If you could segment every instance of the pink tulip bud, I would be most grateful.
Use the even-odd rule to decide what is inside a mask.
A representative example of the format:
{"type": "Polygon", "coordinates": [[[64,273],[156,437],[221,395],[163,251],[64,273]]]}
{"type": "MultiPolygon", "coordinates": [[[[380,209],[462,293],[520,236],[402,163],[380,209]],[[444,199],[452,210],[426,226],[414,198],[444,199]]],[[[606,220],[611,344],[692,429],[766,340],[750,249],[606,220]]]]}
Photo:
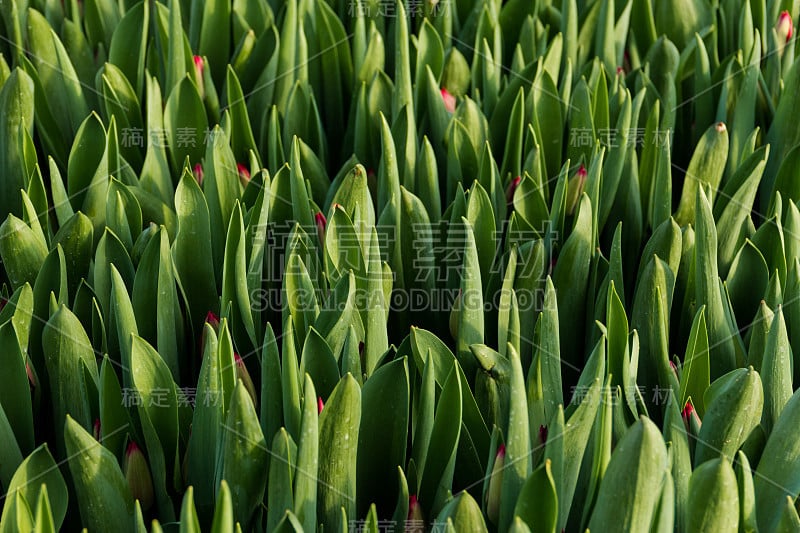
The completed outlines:
{"type": "Polygon", "coordinates": [[[249,169],[245,165],[241,163],[237,163],[237,170],[239,177],[242,186],[246,187],[251,179],[251,175],[249,169]]]}
{"type": "Polygon", "coordinates": [[[495,524],[499,524],[499,514],[501,499],[501,494],[503,474],[506,452],[505,445],[501,444],[498,448],[489,481],[487,493],[487,514],[490,520],[495,524]]]}
{"type": "Polygon", "coordinates": [[[776,30],[779,37],[783,38],[784,42],[788,42],[792,38],[793,32],[793,21],[791,16],[788,11],[785,10],[780,13],[776,26],[776,30]]]}
{"type": "Polygon", "coordinates": [[[193,172],[195,178],[198,184],[198,185],[202,186],[203,180],[203,168],[201,164],[197,163],[194,167],[193,172]]]}
{"type": "Polygon", "coordinates": [[[441,94],[445,109],[450,113],[452,113],[455,111],[456,103],[456,99],[453,95],[448,92],[446,88],[441,88],[441,94]]]}
{"type": "Polygon", "coordinates": [[[622,66],[618,66],[616,69],[616,74],[620,76],[624,76],[625,74],[625,70],[622,66]]]}
{"type": "Polygon", "coordinates": [[[425,529],[424,517],[421,506],[415,494],[409,496],[409,507],[404,530],[408,533],[423,533],[425,529]]]}
{"type": "Polygon", "coordinates": [[[193,55],[194,67],[194,80],[202,100],[205,96],[204,81],[204,70],[205,66],[203,57],[198,55],[193,55]]]}
{"type": "Polygon", "coordinates": [[[507,187],[506,192],[506,197],[507,205],[512,205],[515,192],[522,180],[521,176],[517,176],[512,179],[507,187]]]}
{"type": "Polygon", "coordinates": [[[235,353],[234,358],[236,367],[237,379],[240,379],[243,383],[255,406],[257,403],[257,398],[254,384],[243,360],[240,355],[235,353]]]}
{"type": "Polygon", "coordinates": [[[123,465],[123,469],[132,495],[135,500],[139,500],[143,512],[146,511],[153,505],[153,486],[152,479],[149,467],[143,453],[135,442],[131,441],[127,448],[123,465]]]}
{"type": "Polygon", "coordinates": [[[317,405],[318,409],[318,414],[322,414],[321,413],[324,407],[324,403],[321,397],[318,397],[317,405]]]}
{"type": "Polygon", "coordinates": [[[93,429],[93,437],[99,442],[101,439],[101,422],[99,418],[98,418],[94,420],[93,429]]]}

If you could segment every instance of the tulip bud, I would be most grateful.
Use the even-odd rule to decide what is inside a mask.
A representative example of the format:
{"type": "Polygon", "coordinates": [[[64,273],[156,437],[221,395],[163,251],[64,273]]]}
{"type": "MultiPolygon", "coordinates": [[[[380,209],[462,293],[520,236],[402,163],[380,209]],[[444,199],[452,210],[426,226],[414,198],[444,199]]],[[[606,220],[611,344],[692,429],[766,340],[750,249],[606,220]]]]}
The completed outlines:
{"type": "Polygon", "coordinates": [[[219,317],[212,311],[208,311],[206,317],[206,322],[213,328],[215,332],[218,332],[220,323],[219,317]]]}
{"type": "Polygon", "coordinates": [[[320,414],[324,407],[324,403],[321,397],[318,397],[317,408],[318,406],[318,414],[320,414]]]}
{"type": "Polygon", "coordinates": [[[697,436],[699,432],[702,423],[695,409],[690,398],[686,403],[686,404],[681,413],[689,435],[697,436]]]}
{"type": "Polygon", "coordinates": [[[441,88],[441,94],[445,109],[450,113],[452,113],[455,111],[456,103],[456,99],[453,95],[448,92],[446,88],[441,88]]]}
{"type": "Polygon", "coordinates": [[[486,508],[489,519],[495,524],[499,524],[499,514],[501,499],[501,494],[502,482],[505,459],[505,445],[501,444],[497,451],[491,475],[489,481],[487,493],[487,503],[486,508]]]}
{"type": "Polygon", "coordinates": [[[512,204],[515,192],[522,180],[521,176],[517,176],[512,179],[508,186],[506,191],[506,195],[507,205],[511,205],[512,204]]]}
{"type": "Polygon", "coordinates": [[[35,375],[33,369],[30,364],[30,361],[26,361],[26,372],[29,382],[29,386],[32,392],[38,385],[38,383],[35,375]]]}
{"type": "Polygon", "coordinates": [[[587,176],[587,170],[582,164],[573,178],[569,180],[567,196],[567,211],[568,215],[573,215],[576,208],[579,202],[580,196],[584,189],[587,176]]]}
{"type": "Polygon", "coordinates": [[[123,467],[124,472],[132,495],[135,500],[139,500],[142,510],[146,511],[153,505],[153,487],[152,480],[148,464],[142,452],[136,443],[132,441],[128,446],[126,452],[123,467]]]}
{"type": "Polygon", "coordinates": [[[194,65],[194,79],[198,89],[201,99],[204,99],[204,93],[205,95],[204,86],[204,61],[203,57],[198,55],[193,55],[194,65]]]}
{"type": "Polygon", "coordinates": [[[203,180],[203,169],[201,164],[197,163],[194,167],[193,172],[195,178],[196,178],[198,185],[202,186],[203,180]]]}
{"type": "Polygon", "coordinates": [[[548,429],[546,425],[540,425],[538,432],[540,442],[542,445],[546,444],[548,435],[548,429]]]}
{"type": "Polygon", "coordinates": [[[780,14],[777,22],[775,28],[779,38],[783,39],[783,43],[789,42],[793,34],[793,23],[792,18],[789,12],[785,10],[780,13],[780,14]]]}
{"type": "MultiPolygon", "coordinates": [[[[219,318],[216,314],[209,310],[206,316],[205,322],[211,326],[213,330],[217,333],[219,332],[219,318]]],[[[206,339],[206,332],[204,327],[200,341],[200,357],[202,357],[205,351],[206,339]]]]}
{"type": "Polygon", "coordinates": [[[237,379],[241,379],[252,400],[254,405],[257,405],[257,398],[254,384],[243,360],[238,354],[234,354],[236,369],[237,379]]]}
{"type": "Polygon", "coordinates": [[[93,435],[95,439],[99,442],[100,442],[101,438],[101,422],[99,418],[95,420],[93,426],[93,435]]]}
{"type": "Polygon", "coordinates": [[[424,516],[416,495],[411,495],[409,498],[409,509],[404,529],[406,533],[423,533],[425,530],[424,516]]]}
{"type": "Polygon", "coordinates": [[[327,220],[322,212],[317,212],[315,216],[315,221],[317,229],[317,234],[319,241],[320,245],[324,246],[325,238],[325,232],[327,224],[327,220]]]}
{"type": "Polygon", "coordinates": [[[251,178],[250,172],[246,166],[238,162],[236,166],[240,181],[243,187],[247,186],[251,178]]]}

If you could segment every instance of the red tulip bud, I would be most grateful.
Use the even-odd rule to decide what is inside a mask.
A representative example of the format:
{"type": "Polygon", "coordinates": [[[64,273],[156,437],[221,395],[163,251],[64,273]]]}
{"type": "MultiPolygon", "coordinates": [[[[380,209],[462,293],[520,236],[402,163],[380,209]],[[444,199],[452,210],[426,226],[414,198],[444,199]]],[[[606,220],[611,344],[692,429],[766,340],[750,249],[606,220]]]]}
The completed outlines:
{"type": "Polygon", "coordinates": [[[547,441],[548,433],[548,429],[546,425],[540,425],[538,432],[539,438],[541,444],[545,444],[547,441]]]}
{"type": "Polygon", "coordinates": [[[212,311],[208,311],[206,317],[206,322],[213,328],[215,332],[218,332],[220,323],[219,317],[212,311]]]}
{"type": "Polygon", "coordinates": [[[421,505],[419,503],[416,495],[411,495],[409,498],[409,508],[404,530],[408,533],[423,533],[425,529],[424,517],[422,511],[421,505]]]}
{"type": "Polygon", "coordinates": [[[793,21],[791,16],[789,12],[784,10],[780,14],[776,26],[776,30],[780,38],[783,38],[784,42],[788,42],[792,38],[793,32],[793,21]]]}
{"type": "Polygon", "coordinates": [[[201,164],[197,163],[194,167],[193,172],[195,178],[198,184],[198,185],[202,186],[203,180],[203,169],[201,164]]]}
{"type": "Polygon", "coordinates": [[[697,436],[699,432],[702,423],[697,412],[696,411],[690,398],[683,409],[681,414],[687,429],[690,435],[697,436]]]}
{"type": "Polygon", "coordinates": [[[501,494],[503,474],[506,453],[505,449],[505,445],[501,444],[498,448],[489,481],[487,493],[487,514],[490,520],[495,524],[499,524],[499,514],[501,499],[501,494]]]}
{"type": "Polygon", "coordinates": [[[569,180],[567,196],[567,213],[572,216],[579,202],[580,196],[584,189],[587,176],[587,170],[582,164],[573,178],[569,180]]]}
{"type": "Polygon", "coordinates": [[[243,360],[238,354],[234,354],[237,375],[237,379],[241,379],[255,406],[257,404],[257,398],[254,384],[243,360]]]}
{"type": "Polygon", "coordinates": [[[146,511],[153,505],[153,486],[150,470],[144,455],[136,443],[132,441],[128,446],[126,452],[123,465],[123,469],[133,498],[139,500],[143,512],[146,511]]]}
{"type": "Polygon", "coordinates": [[[321,397],[318,397],[317,405],[318,409],[318,414],[320,414],[324,407],[324,403],[321,397]]]}
{"type": "Polygon", "coordinates": [[[239,177],[242,186],[246,187],[251,179],[251,175],[249,169],[243,164],[237,162],[237,170],[239,177]]]}
{"type": "Polygon", "coordinates": [[[95,440],[100,441],[101,439],[101,422],[99,418],[95,420],[93,426],[93,435],[95,439],[95,440]]]}
{"type": "Polygon", "coordinates": [[[205,94],[204,85],[204,68],[205,66],[203,57],[198,55],[193,55],[194,65],[194,79],[198,89],[201,99],[204,99],[205,94]]]}
{"type": "Polygon", "coordinates": [[[456,103],[456,99],[453,95],[448,92],[446,88],[441,88],[441,94],[445,109],[450,113],[452,113],[455,111],[456,103]]]}
{"type": "Polygon", "coordinates": [[[507,188],[506,192],[506,196],[507,206],[512,204],[515,192],[522,180],[521,176],[517,176],[512,179],[507,188]]]}
{"type": "Polygon", "coordinates": [[[317,212],[315,216],[315,222],[317,230],[317,234],[320,245],[324,246],[325,238],[325,233],[327,224],[327,220],[325,216],[322,212],[317,212]]]}

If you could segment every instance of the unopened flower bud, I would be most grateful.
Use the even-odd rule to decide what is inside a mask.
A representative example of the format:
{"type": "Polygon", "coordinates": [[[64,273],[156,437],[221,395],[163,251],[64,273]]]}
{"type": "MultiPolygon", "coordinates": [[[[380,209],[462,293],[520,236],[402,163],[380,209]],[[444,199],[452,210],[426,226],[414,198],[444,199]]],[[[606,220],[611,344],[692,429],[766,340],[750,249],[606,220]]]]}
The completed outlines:
{"type": "Polygon", "coordinates": [[[327,220],[322,212],[317,212],[315,216],[315,222],[317,230],[317,234],[319,241],[320,245],[324,245],[325,239],[325,233],[327,224],[327,220]]]}
{"type": "Polygon", "coordinates": [[[573,215],[578,204],[581,194],[584,189],[587,176],[587,170],[582,164],[573,178],[569,180],[567,195],[567,215],[573,215]]]}
{"type": "Polygon", "coordinates": [[[540,425],[538,432],[540,442],[542,445],[546,444],[548,435],[548,429],[546,425],[540,425]]]}
{"type": "Polygon", "coordinates": [[[124,473],[132,495],[135,500],[139,500],[142,510],[146,511],[153,505],[153,485],[150,470],[144,455],[136,443],[132,441],[127,448],[123,465],[124,473]]]}
{"type": "Polygon", "coordinates": [[[243,164],[237,162],[237,170],[239,177],[241,183],[243,187],[247,186],[251,178],[251,174],[247,167],[243,164]]]}
{"type": "Polygon", "coordinates": [[[193,173],[198,185],[202,186],[203,180],[203,169],[201,164],[197,163],[194,167],[193,169],[193,173]]]}
{"type": "Polygon", "coordinates": [[[318,414],[322,414],[321,413],[324,407],[324,403],[321,397],[318,397],[317,404],[318,410],[318,414]]]}
{"type": "Polygon", "coordinates": [[[783,40],[783,43],[789,42],[793,34],[793,21],[791,15],[788,11],[784,10],[780,14],[775,28],[779,38],[783,40]]]}
{"type": "Polygon", "coordinates": [[[456,103],[456,99],[453,95],[448,92],[446,88],[441,88],[441,95],[444,105],[444,106],[448,113],[452,113],[455,111],[456,103]]]}
{"type": "Polygon", "coordinates": [[[201,99],[204,99],[205,92],[204,87],[204,73],[205,63],[203,57],[198,55],[193,55],[194,69],[194,77],[195,83],[198,89],[201,99]]]}
{"type": "Polygon", "coordinates": [[[99,442],[101,439],[101,422],[99,418],[95,420],[93,426],[93,437],[99,442]]]}
{"type": "Polygon", "coordinates": [[[411,495],[409,498],[409,507],[405,527],[406,533],[423,533],[425,530],[424,516],[416,495],[411,495]]]}
{"type": "Polygon", "coordinates": [[[238,354],[234,354],[237,375],[237,379],[241,379],[252,400],[254,405],[257,405],[257,398],[254,384],[243,360],[238,354]]]}
{"type": "Polygon", "coordinates": [[[507,206],[512,204],[515,192],[522,180],[521,176],[515,176],[511,181],[508,186],[506,190],[506,196],[507,206]]]}

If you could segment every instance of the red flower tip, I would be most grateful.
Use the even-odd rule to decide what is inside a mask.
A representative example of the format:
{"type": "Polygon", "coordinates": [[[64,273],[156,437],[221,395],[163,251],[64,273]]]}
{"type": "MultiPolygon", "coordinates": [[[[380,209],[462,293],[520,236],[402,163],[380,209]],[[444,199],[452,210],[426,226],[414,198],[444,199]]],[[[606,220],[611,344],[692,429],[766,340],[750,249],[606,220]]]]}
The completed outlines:
{"type": "Polygon", "coordinates": [[[412,494],[409,498],[409,506],[410,508],[414,506],[418,505],[418,500],[416,494],[412,494]]]}
{"type": "Polygon", "coordinates": [[[324,407],[324,403],[321,397],[318,397],[317,408],[318,406],[318,414],[320,414],[324,407]]]}
{"type": "Polygon", "coordinates": [[[583,164],[582,163],[577,172],[577,176],[581,178],[585,178],[587,175],[587,170],[583,164]]]}
{"type": "Polygon", "coordinates": [[[194,55],[193,58],[194,64],[197,69],[202,70],[204,67],[204,61],[202,56],[198,55],[194,55]]]}
{"type": "Polygon", "coordinates": [[[619,75],[623,75],[625,72],[623,67],[622,66],[618,66],[616,69],[616,74],[619,75]]]}
{"type": "Polygon", "coordinates": [[[243,186],[246,186],[249,182],[251,178],[250,172],[245,165],[241,163],[236,164],[238,174],[243,186]]]}
{"type": "Polygon", "coordinates": [[[448,92],[446,88],[441,88],[441,94],[445,109],[450,113],[452,113],[455,111],[456,103],[456,99],[453,95],[448,92]]]}
{"type": "Polygon", "coordinates": [[[689,420],[689,419],[692,415],[694,412],[694,407],[691,401],[687,401],[686,405],[682,411],[682,416],[684,420],[689,420]]]}
{"type": "Polygon", "coordinates": [[[234,353],[235,364],[239,366],[241,366],[244,364],[243,361],[242,357],[237,353],[234,353]]]}
{"type": "Polygon", "coordinates": [[[501,459],[505,457],[506,453],[506,447],[504,444],[500,444],[498,448],[496,453],[496,457],[497,459],[501,459]]]}
{"type": "Polygon", "coordinates": [[[327,220],[325,216],[322,212],[317,212],[315,216],[315,221],[318,227],[320,227],[324,230],[326,228],[327,220]]]}
{"type": "Polygon", "coordinates": [[[101,431],[101,422],[99,418],[95,420],[93,426],[93,435],[95,439],[95,440],[100,441],[101,431]]]}
{"type": "Polygon", "coordinates": [[[132,441],[128,444],[126,451],[126,456],[129,457],[137,453],[141,453],[141,451],[136,442],[132,441]]]}
{"type": "Polygon", "coordinates": [[[507,205],[510,205],[513,201],[513,199],[515,192],[522,180],[521,176],[515,176],[510,182],[508,186],[506,191],[506,195],[507,205]]]}
{"type": "Polygon", "coordinates": [[[364,346],[365,346],[363,341],[360,341],[358,347],[359,356],[360,355],[362,355],[364,351],[364,346]]]}
{"type": "Polygon", "coordinates": [[[546,443],[548,435],[548,429],[546,425],[540,425],[538,432],[540,441],[542,444],[546,443]]]}
{"type": "Polygon", "coordinates": [[[792,37],[793,33],[793,23],[791,15],[788,11],[785,10],[780,13],[776,27],[778,35],[784,37],[787,43],[792,37]]]}
{"type": "Polygon", "coordinates": [[[218,329],[220,321],[218,316],[213,312],[212,311],[208,311],[206,318],[206,322],[214,328],[215,330],[218,329]]]}
{"type": "Polygon", "coordinates": [[[196,163],[193,169],[193,174],[199,185],[202,185],[203,181],[203,169],[201,163],[196,163]]]}

